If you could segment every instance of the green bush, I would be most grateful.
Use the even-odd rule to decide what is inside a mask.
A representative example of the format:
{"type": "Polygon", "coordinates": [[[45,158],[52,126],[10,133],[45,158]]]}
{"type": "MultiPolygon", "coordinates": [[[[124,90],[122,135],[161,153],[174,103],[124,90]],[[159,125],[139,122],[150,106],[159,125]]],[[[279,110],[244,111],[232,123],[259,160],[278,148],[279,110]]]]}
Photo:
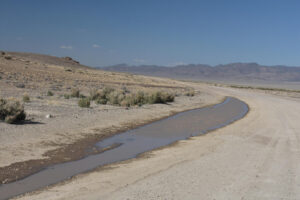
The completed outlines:
{"type": "Polygon", "coordinates": [[[80,107],[89,108],[90,106],[90,100],[87,98],[80,98],[78,102],[78,104],[80,107]]]}
{"type": "Polygon", "coordinates": [[[53,96],[55,94],[51,91],[48,91],[47,94],[47,96],[53,96]]]}
{"type": "Polygon", "coordinates": [[[30,102],[30,98],[28,94],[24,94],[23,98],[23,102],[30,102]]]}
{"type": "Polygon", "coordinates": [[[17,123],[26,119],[26,114],[24,110],[24,106],[19,103],[21,102],[17,101],[8,101],[4,99],[0,99],[0,120],[5,121],[5,122],[10,124],[17,123]]]}
{"type": "Polygon", "coordinates": [[[79,98],[80,96],[80,90],[75,88],[76,89],[72,89],[70,96],[74,98],[79,98]]]}

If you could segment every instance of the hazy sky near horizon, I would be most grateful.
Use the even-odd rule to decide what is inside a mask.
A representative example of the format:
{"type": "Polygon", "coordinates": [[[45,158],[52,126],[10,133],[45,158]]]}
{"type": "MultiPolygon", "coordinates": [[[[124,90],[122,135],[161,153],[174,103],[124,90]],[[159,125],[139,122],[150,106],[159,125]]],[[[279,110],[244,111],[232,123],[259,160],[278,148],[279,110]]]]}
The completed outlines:
{"type": "Polygon", "coordinates": [[[61,56],[70,56],[77,59],[82,63],[92,66],[103,66],[122,63],[135,64],[145,64],[170,65],[196,63],[216,65],[234,62],[256,62],[267,65],[283,64],[300,67],[300,1],[294,0],[145,0],[28,0],[1,0],[0,9],[0,50],[13,51],[31,52],[61,56]]]}

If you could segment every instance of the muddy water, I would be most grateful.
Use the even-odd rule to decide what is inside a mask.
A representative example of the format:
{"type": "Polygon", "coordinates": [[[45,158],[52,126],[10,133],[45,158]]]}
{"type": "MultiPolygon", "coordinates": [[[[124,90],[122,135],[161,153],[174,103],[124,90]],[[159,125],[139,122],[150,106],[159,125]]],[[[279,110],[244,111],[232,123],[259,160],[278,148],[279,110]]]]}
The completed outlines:
{"type": "Polygon", "coordinates": [[[133,158],[142,153],[160,147],[170,144],[176,141],[186,139],[192,136],[203,134],[207,132],[224,126],[243,117],[248,111],[248,106],[243,102],[234,98],[228,97],[224,102],[210,107],[183,112],[162,120],[125,132],[106,139],[96,144],[96,147],[101,149],[109,147],[113,145],[118,146],[115,148],[96,155],[92,155],[80,160],[55,165],[47,168],[39,172],[21,180],[12,183],[0,185],[0,199],[7,199],[17,195],[32,191],[67,179],[77,174],[89,171],[99,166],[133,158]]]}

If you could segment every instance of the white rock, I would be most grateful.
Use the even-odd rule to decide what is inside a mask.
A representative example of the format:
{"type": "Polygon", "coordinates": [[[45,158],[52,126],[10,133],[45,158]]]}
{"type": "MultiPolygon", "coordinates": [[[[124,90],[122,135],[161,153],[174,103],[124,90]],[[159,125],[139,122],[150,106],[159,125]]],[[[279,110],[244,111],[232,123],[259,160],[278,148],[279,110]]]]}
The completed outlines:
{"type": "Polygon", "coordinates": [[[52,118],[52,115],[51,114],[47,114],[45,117],[49,119],[50,118],[52,118]]]}

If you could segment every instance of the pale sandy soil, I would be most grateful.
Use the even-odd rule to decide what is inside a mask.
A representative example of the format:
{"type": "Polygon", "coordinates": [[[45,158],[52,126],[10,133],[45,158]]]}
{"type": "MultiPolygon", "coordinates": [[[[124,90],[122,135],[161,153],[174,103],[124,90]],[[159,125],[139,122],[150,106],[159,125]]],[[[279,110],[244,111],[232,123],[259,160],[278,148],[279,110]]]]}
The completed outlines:
{"type": "MultiPolygon", "coordinates": [[[[24,177],[54,163],[59,163],[81,158],[87,154],[85,150],[104,137],[120,131],[132,128],[182,111],[217,103],[223,99],[223,95],[216,95],[204,85],[197,85],[169,79],[141,76],[97,70],[80,65],[74,61],[55,57],[34,54],[6,53],[11,59],[0,56],[0,98],[8,99],[12,98],[22,101],[23,94],[29,94],[30,102],[24,103],[28,121],[24,124],[14,125],[0,122],[0,183],[7,183],[24,177]],[[136,106],[128,108],[109,105],[99,105],[92,102],[91,108],[79,108],[78,103],[78,98],[65,99],[62,95],[71,93],[72,89],[78,88],[82,94],[89,96],[90,90],[101,90],[105,87],[109,87],[119,90],[125,89],[133,93],[139,91],[149,92],[154,91],[163,91],[176,94],[175,102],[167,104],[144,105],[140,107],[136,106]],[[194,88],[195,96],[190,98],[184,94],[194,88]],[[52,91],[54,96],[47,96],[47,91],[52,91]],[[49,113],[52,118],[45,118],[49,113]]],[[[94,154],[98,151],[93,148],[94,154]]]]}
{"type": "Polygon", "coordinates": [[[28,103],[25,110],[29,115],[38,119],[39,124],[12,125],[3,123],[0,124],[0,167],[7,166],[13,163],[34,159],[45,158],[44,153],[48,151],[59,147],[66,144],[70,144],[89,135],[105,133],[109,128],[109,131],[117,130],[129,126],[137,126],[141,124],[168,116],[173,113],[217,103],[221,101],[223,97],[213,95],[203,87],[199,86],[196,91],[202,91],[199,95],[192,97],[183,96],[176,98],[175,102],[168,105],[159,104],[153,105],[145,105],[141,107],[136,107],[127,109],[114,106],[100,106],[94,105],[92,109],[79,108],[75,101],[69,100],[63,104],[60,102],[55,106],[42,105],[37,109],[37,101],[32,109],[28,103]],[[54,117],[49,119],[44,118],[48,112],[54,117]]]}
{"type": "Polygon", "coordinates": [[[270,200],[279,199],[300,199],[300,139],[300,99],[283,97],[246,90],[210,87],[209,89],[216,92],[220,95],[229,95],[234,96],[248,103],[251,110],[244,118],[226,127],[217,130],[208,134],[183,141],[169,147],[160,149],[146,154],[141,158],[135,159],[121,163],[111,165],[108,169],[100,169],[90,173],[80,175],[68,181],[25,196],[19,199],[123,199],[226,199],[230,200],[239,199],[266,199],[270,200]]]}

